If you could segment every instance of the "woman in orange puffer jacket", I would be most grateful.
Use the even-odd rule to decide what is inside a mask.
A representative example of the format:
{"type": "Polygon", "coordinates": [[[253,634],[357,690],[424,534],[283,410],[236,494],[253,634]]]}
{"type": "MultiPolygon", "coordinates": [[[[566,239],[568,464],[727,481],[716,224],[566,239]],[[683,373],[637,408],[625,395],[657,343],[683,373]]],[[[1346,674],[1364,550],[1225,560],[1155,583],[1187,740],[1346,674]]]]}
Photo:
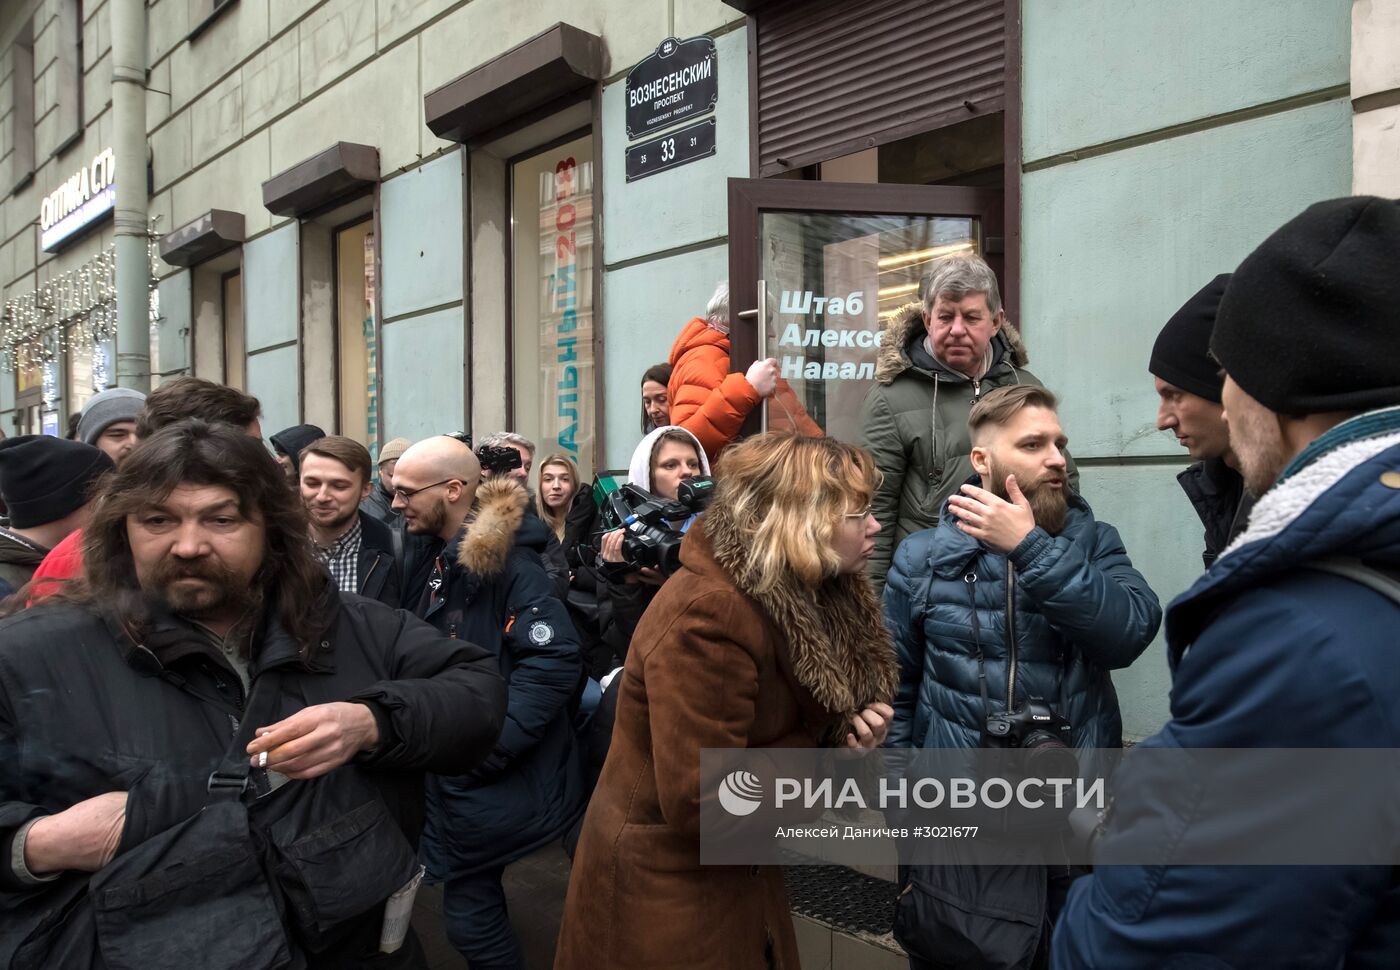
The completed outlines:
{"type": "Polygon", "coordinates": [[[707,306],[706,317],[690,319],[674,343],[668,360],[673,369],[668,387],[670,422],[696,435],[712,464],[740,431],[750,412],[765,398],[776,395],[783,401],[782,429],[772,425],[769,430],[792,430],[807,436],[823,436],[823,432],[807,414],[788,385],[779,379],[777,361],[773,358],[755,361],[745,374],[730,371],[728,284],[721,283],[707,306]]]}

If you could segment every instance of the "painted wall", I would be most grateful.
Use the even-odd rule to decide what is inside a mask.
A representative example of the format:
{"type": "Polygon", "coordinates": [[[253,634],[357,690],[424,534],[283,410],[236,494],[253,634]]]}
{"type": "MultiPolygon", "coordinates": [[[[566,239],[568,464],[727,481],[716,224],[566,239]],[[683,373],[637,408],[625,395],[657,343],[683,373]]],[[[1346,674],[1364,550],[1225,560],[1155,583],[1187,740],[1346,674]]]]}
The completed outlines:
{"type": "Polygon", "coordinates": [[[463,188],[462,151],[456,150],[383,183],[380,200],[382,281],[381,367],[383,392],[381,441],[400,436],[416,439],[463,428],[465,384],[463,294],[463,188]]]}
{"type": "Polygon", "coordinates": [[[385,376],[382,406],[383,422],[381,436],[384,441],[403,436],[415,441],[433,435],[462,429],[462,402],[464,397],[463,312],[460,306],[386,323],[382,329],[382,357],[385,376]]]}
{"type": "Polygon", "coordinates": [[[382,311],[386,321],[436,306],[463,301],[463,186],[462,153],[459,149],[384,183],[381,195],[381,249],[383,269],[382,311]]]}
{"type": "MultiPolygon", "coordinates": [[[[1351,177],[1351,108],[1348,100],[1350,5],[1346,0],[1240,0],[1224,5],[1202,0],[1165,5],[1145,0],[1037,0],[1023,3],[1024,101],[1022,319],[1034,372],[1063,398],[1061,419],[1081,468],[1084,495],[1101,518],[1119,527],[1129,553],[1166,604],[1201,572],[1202,527],[1174,479],[1189,461],[1172,436],[1155,430],[1156,398],[1146,367],[1153,339],[1170,314],[1214,275],[1233,269],[1268,233],[1313,201],[1348,194],[1351,177]]],[[[1129,736],[1151,734],[1167,717],[1170,680],[1160,639],[1131,669],[1114,674],[1129,736]]]]}
{"type": "Polygon", "coordinates": [[[721,36],[715,41],[719,64],[719,98],[715,109],[717,154],[628,184],[625,179],[625,76],[603,89],[603,127],[606,155],[603,166],[607,259],[610,265],[646,255],[728,236],[727,176],[747,172],[749,156],[747,66],[747,31],[739,29],[721,36]]]}
{"type": "Polygon", "coordinates": [[[1400,197],[1400,4],[1390,0],[1354,0],[1352,7],[1352,55],[1351,74],[1352,98],[1357,99],[1353,130],[1354,171],[1352,192],[1393,198],[1400,197]]]}
{"type": "Polygon", "coordinates": [[[277,230],[245,244],[243,290],[247,362],[247,391],[262,401],[264,429],[268,435],[302,422],[298,346],[298,226],[290,223],[277,230]]]}
{"type": "MultiPolygon", "coordinates": [[[[625,75],[605,87],[603,97],[603,228],[605,247],[604,306],[606,329],[603,364],[607,378],[604,465],[609,468],[626,468],[640,435],[640,376],[647,367],[666,360],[675,336],[690,318],[702,314],[717,282],[728,277],[728,177],[748,174],[748,113],[747,31],[737,28],[715,38],[719,62],[719,98],[716,107],[716,155],[628,184],[625,178],[625,75]]],[[[693,35],[677,24],[677,37],[693,35]]]]}
{"type": "Polygon", "coordinates": [[[1171,4],[1142,0],[1023,0],[1024,60],[1024,156],[1027,161],[1195,121],[1348,83],[1351,0],[1180,0],[1171,4]]]}
{"type": "Polygon", "coordinates": [[[640,440],[640,382],[642,373],[653,364],[666,361],[676,334],[691,317],[702,315],[716,283],[728,275],[728,246],[723,244],[690,253],[651,260],[605,274],[604,289],[610,338],[605,342],[604,365],[608,374],[605,467],[615,469],[628,467],[633,449],[640,440]]]}
{"type": "Polygon", "coordinates": [[[156,343],[159,373],[167,377],[189,372],[192,330],[193,326],[192,275],[187,269],[166,278],[158,285],[160,314],[156,343]]]}

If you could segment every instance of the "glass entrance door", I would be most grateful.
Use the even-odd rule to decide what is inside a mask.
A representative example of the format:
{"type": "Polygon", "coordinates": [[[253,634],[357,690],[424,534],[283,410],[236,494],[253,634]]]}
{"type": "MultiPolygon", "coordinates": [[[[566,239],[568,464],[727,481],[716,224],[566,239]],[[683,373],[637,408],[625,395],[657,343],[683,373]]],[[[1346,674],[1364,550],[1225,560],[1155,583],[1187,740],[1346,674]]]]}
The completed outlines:
{"type": "Polygon", "coordinates": [[[938,186],[904,186],[764,180],[730,180],[731,370],[742,371],[755,359],[776,358],[783,381],[764,411],[745,427],[748,434],[766,428],[820,431],[849,442],[859,441],[859,408],[872,383],[885,340],[901,340],[910,333],[921,295],[921,282],[940,258],[961,253],[980,253],[1001,276],[1002,201],[999,190],[938,186]]]}

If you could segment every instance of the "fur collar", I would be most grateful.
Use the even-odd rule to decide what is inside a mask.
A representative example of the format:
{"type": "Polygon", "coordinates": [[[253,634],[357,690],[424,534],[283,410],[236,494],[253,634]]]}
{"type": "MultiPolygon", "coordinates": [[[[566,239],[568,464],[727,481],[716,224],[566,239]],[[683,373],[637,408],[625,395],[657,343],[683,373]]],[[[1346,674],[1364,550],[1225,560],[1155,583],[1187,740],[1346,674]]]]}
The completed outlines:
{"type": "Polygon", "coordinates": [[[743,593],[758,603],[788,640],[788,656],[793,676],[823,710],[822,741],[828,744],[840,743],[850,718],[873,701],[891,702],[898,683],[898,665],[891,638],[883,622],[880,605],[867,578],[862,574],[831,578],[814,587],[791,579],[772,592],[756,593],[757,572],[748,556],[746,539],[724,508],[714,506],[699,520],[715,561],[743,593]]]}
{"type": "MultiPolygon", "coordinates": [[[[925,331],[920,303],[914,302],[903,305],[893,316],[886,319],[875,369],[875,378],[879,383],[887,385],[913,365],[905,351],[905,346],[915,333],[925,331]]],[[[1028,356],[1018,330],[1007,320],[999,333],[1005,348],[1002,360],[1016,367],[1024,367],[1028,362],[1028,356]]]]}
{"type": "Polygon", "coordinates": [[[464,535],[460,538],[457,553],[457,561],[463,568],[483,578],[493,577],[503,572],[509,555],[516,542],[516,536],[523,521],[529,497],[525,489],[515,480],[505,477],[497,477],[480,484],[476,495],[474,516],[466,523],[464,535]]]}

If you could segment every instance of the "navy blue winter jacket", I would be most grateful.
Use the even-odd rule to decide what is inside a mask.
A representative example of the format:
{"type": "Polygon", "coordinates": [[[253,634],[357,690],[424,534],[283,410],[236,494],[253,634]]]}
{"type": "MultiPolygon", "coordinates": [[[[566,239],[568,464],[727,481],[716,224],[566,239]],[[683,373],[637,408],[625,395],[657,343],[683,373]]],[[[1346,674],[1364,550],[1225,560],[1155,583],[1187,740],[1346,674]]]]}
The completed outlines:
{"type": "Polygon", "coordinates": [[[945,503],[938,527],[910,535],[898,549],[886,582],[883,612],[899,653],[900,679],[887,745],[894,747],[978,747],[986,714],[981,695],[971,607],[976,598],[978,636],[985,661],[990,709],[1008,710],[1007,688],[1011,654],[1007,641],[1008,576],[1013,574],[1016,635],[1016,702],[1038,696],[1071,721],[1075,748],[1121,747],[1121,716],[1109,671],[1129,666],[1153,640],[1161,621],[1160,603],[1142,575],[1132,566],[1116,528],[1096,520],[1084,499],[1070,492],[1066,525],[1056,537],[1037,527],[1007,556],[992,551],[962,531],[945,503]]]}
{"type": "MultiPolygon", "coordinates": [[[[1338,556],[1359,558],[1383,569],[1400,569],[1400,407],[1346,421],[1309,446],[1253,508],[1248,527],[1203,577],[1170,605],[1167,616],[1168,651],[1173,673],[1170,722],[1143,746],[1194,748],[1306,747],[1400,748],[1400,606],[1351,579],[1302,568],[1311,561],[1338,556]]],[[[1175,966],[1209,968],[1380,968],[1400,963],[1400,878],[1391,866],[1123,866],[1104,866],[1075,884],[1053,936],[1053,965],[1059,969],[1175,966]]],[[[1163,844],[1180,845],[1191,838],[1193,815],[1173,793],[1133,781],[1133,755],[1127,756],[1113,782],[1115,804],[1100,844],[1106,852],[1127,832],[1162,832],[1163,844]]],[[[1279,814],[1255,825],[1326,826],[1306,805],[1273,798],[1253,810],[1279,814]]],[[[1389,779],[1389,797],[1376,800],[1374,810],[1394,827],[1400,799],[1400,779],[1389,779]]],[[[1400,843],[1393,830],[1390,842],[1374,846],[1377,860],[1394,860],[1400,843]]]]}
{"type": "Polygon", "coordinates": [[[432,876],[446,879],[509,862],[563,835],[583,811],[586,794],[571,721],[584,680],[579,639],[539,559],[549,530],[538,517],[525,515],[525,490],[507,479],[483,484],[477,495],[478,513],[464,534],[444,546],[439,539],[418,548],[405,605],[445,634],[483,646],[495,655],[509,692],[505,724],[492,752],[476,770],[463,776],[429,776],[422,852],[432,876]],[[430,591],[435,559],[440,555],[446,567],[435,596],[430,591]]]}

